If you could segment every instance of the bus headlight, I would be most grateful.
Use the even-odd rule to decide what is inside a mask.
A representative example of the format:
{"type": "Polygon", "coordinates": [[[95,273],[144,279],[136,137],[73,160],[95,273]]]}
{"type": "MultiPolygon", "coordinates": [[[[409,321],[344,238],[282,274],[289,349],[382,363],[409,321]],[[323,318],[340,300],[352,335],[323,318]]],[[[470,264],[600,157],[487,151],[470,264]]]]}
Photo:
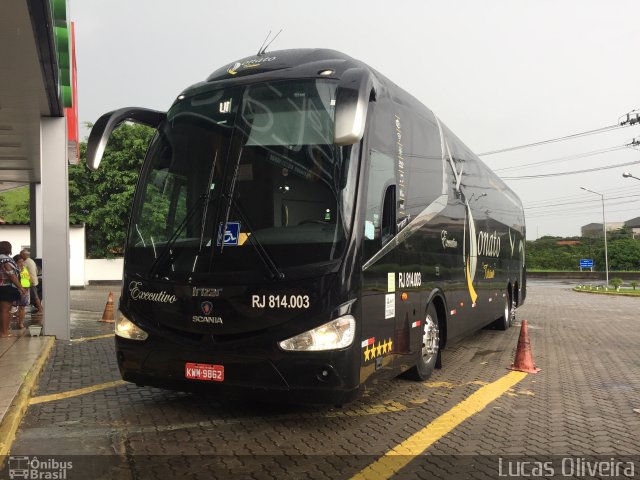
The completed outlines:
{"type": "Polygon", "coordinates": [[[115,324],[115,333],[116,335],[126,339],[142,341],[148,339],[148,334],[143,330],[128,319],[122,312],[118,312],[118,318],[115,324]]]}
{"type": "Polygon", "coordinates": [[[352,344],[355,334],[355,318],[350,315],[346,315],[318,327],[278,343],[281,349],[289,351],[321,351],[338,349],[347,347],[352,344]]]}

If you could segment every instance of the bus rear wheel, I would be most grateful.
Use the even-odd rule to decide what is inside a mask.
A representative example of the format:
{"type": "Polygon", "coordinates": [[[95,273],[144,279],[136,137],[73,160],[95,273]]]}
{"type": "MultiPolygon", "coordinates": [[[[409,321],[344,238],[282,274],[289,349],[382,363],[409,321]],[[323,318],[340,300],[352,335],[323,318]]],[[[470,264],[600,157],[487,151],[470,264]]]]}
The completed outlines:
{"type": "Polygon", "coordinates": [[[430,304],[427,311],[422,332],[421,345],[421,350],[415,366],[407,372],[407,377],[419,381],[427,380],[431,375],[439,362],[440,352],[440,331],[437,312],[434,305],[430,304]]]}
{"type": "Polygon", "coordinates": [[[515,301],[512,299],[511,295],[507,294],[504,298],[504,309],[503,314],[500,318],[496,320],[494,324],[497,329],[502,330],[507,330],[511,325],[515,319],[516,305],[515,301]]]}

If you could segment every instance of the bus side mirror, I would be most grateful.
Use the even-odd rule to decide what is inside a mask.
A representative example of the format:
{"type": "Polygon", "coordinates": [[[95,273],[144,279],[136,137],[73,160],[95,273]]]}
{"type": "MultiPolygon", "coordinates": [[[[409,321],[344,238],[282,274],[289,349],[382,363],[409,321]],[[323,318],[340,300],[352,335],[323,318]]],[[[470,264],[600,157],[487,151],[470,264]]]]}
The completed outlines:
{"type": "Polygon", "coordinates": [[[334,139],[334,144],[341,146],[357,144],[364,135],[368,106],[373,86],[369,72],[361,68],[352,68],[345,71],[340,80],[337,88],[336,97],[334,139]]]}
{"type": "Polygon", "coordinates": [[[114,129],[118,127],[123,121],[129,121],[149,126],[153,128],[157,128],[166,116],[166,113],[154,110],[133,107],[129,107],[110,112],[101,116],[92,127],[87,145],[87,166],[92,170],[96,170],[100,163],[110,136],[114,129]]]}

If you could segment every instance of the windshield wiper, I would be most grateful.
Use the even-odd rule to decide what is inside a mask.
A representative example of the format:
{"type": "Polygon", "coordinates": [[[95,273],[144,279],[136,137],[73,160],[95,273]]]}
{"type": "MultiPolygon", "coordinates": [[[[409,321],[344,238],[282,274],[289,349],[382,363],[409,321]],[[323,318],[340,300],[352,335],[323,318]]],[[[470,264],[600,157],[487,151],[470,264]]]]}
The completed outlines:
{"type": "Polygon", "coordinates": [[[224,217],[223,215],[224,220],[221,231],[219,233],[219,238],[221,235],[222,238],[220,242],[220,253],[222,253],[225,244],[224,240],[228,223],[229,216],[232,204],[235,188],[237,181],[237,175],[243,151],[243,147],[241,145],[238,155],[234,168],[233,174],[227,193],[222,195],[227,201],[225,208],[224,217]]]}
{"type": "Polygon", "coordinates": [[[205,193],[206,197],[204,204],[204,209],[202,217],[200,243],[198,253],[198,257],[202,252],[204,240],[206,221],[209,202],[211,192],[214,187],[213,181],[214,173],[217,161],[218,151],[216,151],[210,171],[208,186],[207,192],[205,193]]]}
{"type": "Polygon", "coordinates": [[[250,224],[240,205],[234,197],[228,198],[229,204],[234,206],[236,211],[238,214],[242,223],[245,227],[249,234],[248,236],[248,240],[254,248],[266,269],[269,271],[271,280],[282,280],[285,278],[285,274],[281,272],[269,254],[258,239],[254,234],[250,224]]]}
{"type": "Polygon", "coordinates": [[[209,191],[199,196],[198,201],[192,205],[181,222],[171,236],[166,242],[164,247],[160,253],[155,259],[148,271],[148,276],[152,276],[157,273],[157,269],[168,255],[176,241],[188,223],[202,206],[208,203],[210,196],[209,191]]]}
{"type": "Polygon", "coordinates": [[[236,210],[239,215],[242,222],[246,227],[250,234],[248,239],[256,251],[263,264],[268,271],[272,280],[281,280],[285,278],[284,273],[280,271],[268,253],[255,236],[249,224],[247,219],[239,205],[234,198],[235,187],[237,183],[237,175],[243,151],[243,147],[241,147],[234,168],[231,180],[227,193],[222,195],[226,202],[222,225],[222,229],[217,233],[220,240],[220,254],[222,254],[224,246],[224,241],[230,213],[232,205],[235,206],[236,210]]]}

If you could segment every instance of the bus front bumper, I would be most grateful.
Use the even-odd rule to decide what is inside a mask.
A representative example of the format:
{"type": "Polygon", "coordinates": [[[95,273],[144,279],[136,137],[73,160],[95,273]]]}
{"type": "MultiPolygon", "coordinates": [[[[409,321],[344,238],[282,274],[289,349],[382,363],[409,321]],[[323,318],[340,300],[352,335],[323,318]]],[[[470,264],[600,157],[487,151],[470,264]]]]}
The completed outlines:
{"type": "Polygon", "coordinates": [[[123,380],[138,384],[183,391],[215,391],[233,397],[239,395],[246,396],[248,392],[260,393],[263,400],[289,401],[296,403],[325,403],[342,404],[352,401],[357,396],[359,388],[359,370],[352,368],[348,350],[338,352],[292,353],[277,352],[271,355],[262,351],[262,355],[223,351],[210,352],[194,348],[185,348],[154,337],[142,342],[129,341],[116,336],[116,351],[118,364],[123,380]],[[214,365],[223,368],[223,381],[198,380],[187,378],[187,364],[214,365]]]}

